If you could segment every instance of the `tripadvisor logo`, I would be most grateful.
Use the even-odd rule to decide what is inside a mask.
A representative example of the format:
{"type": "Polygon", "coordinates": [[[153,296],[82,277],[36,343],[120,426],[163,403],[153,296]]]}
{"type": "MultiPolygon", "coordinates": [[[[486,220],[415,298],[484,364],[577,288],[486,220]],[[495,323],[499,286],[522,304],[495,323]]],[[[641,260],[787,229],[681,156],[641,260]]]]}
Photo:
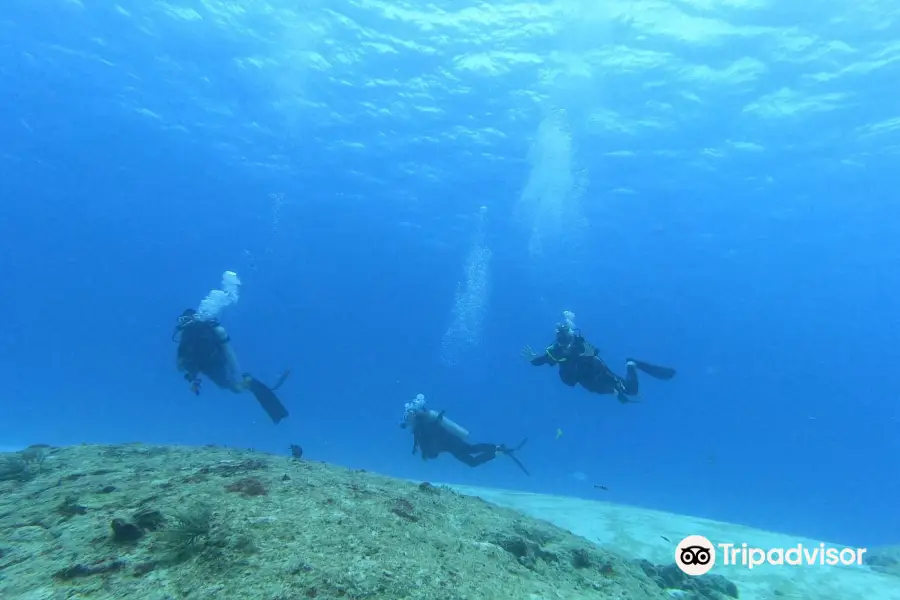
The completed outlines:
{"type": "Polygon", "coordinates": [[[709,572],[715,564],[716,554],[716,548],[706,537],[697,535],[692,535],[683,539],[676,548],[675,559],[677,566],[688,575],[695,576],[703,575],[709,572]]]}
{"type": "Polygon", "coordinates": [[[699,576],[708,573],[716,563],[725,566],[741,566],[751,569],[766,564],[780,566],[838,566],[862,565],[866,548],[832,547],[823,543],[813,546],[806,546],[802,543],[786,548],[774,548],[764,549],[743,544],[725,543],[714,544],[704,536],[692,535],[683,539],[677,546],[675,552],[675,563],[686,575],[699,576]]]}

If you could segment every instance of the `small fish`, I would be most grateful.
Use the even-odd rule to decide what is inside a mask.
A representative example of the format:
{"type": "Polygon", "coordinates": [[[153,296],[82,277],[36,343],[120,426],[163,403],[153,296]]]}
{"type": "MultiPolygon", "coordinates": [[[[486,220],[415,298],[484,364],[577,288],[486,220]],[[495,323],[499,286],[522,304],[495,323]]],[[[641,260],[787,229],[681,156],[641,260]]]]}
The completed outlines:
{"type": "Polygon", "coordinates": [[[563,432],[559,427],[556,431],[556,434],[555,439],[557,440],[561,438],[563,434],[563,432]]]}
{"type": "Polygon", "coordinates": [[[301,446],[294,444],[290,444],[289,448],[291,452],[292,458],[297,459],[297,460],[302,459],[303,451],[301,446]]]}
{"type": "Polygon", "coordinates": [[[665,536],[661,536],[663,535],[659,536],[664,540],[669,543],[671,543],[671,540],[665,536]]]}
{"type": "Polygon", "coordinates": [[[190,389],[195,395],[199,396],[200,392],[201,384],[202,380],[198,377],[193,379],[190,383],[190,389]]]}
{"type": "Polygon", "coordinates": [[[600,490],[607,491],[608,491],[608,488],[605,486],[597,484],[594,484],[593,487],[600,490]]]}

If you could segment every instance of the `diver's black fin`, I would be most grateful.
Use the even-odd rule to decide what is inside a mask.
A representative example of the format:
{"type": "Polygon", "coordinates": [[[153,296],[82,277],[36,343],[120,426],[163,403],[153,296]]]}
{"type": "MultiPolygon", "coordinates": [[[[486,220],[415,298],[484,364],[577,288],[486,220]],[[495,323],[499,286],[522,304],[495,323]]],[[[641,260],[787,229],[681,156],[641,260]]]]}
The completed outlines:
{"type": "Polygon", "coordinates": [[[288,378],[291,374],[291,369],[286,369],[282,374],[276,384],[270,388],[273,392],[274,391],[278,390],[288,378]]]}
{"type": "Polygon", "coordinates": [[[628,359],[635,364],[636,368],[650,376],[662,380],[671,380],[675,375],[677,370],[667,367],[659,366],[633,359],[628,359]]]}
{"type": "Polygon", "coordinates": [[[506,455],[528,476],[530,476],[529,472],[517,457],[507,451],[506,455]]]}
{"type": "Polygon", "coordinates": [[[517,451],[523,447],[527,442],[529,438],[525,438],[516,448],[512,449],[506,449],[502,452],[507,456],[528,476],[530,476],[530,473],[518,458],[513,454],[517,451]]]}
{"type": "Polygon", "coordinates": [[[248,388],[268,415],[275,425],[290,414],[277,397],[272,390],[251,376],[247,376],[245,380],[248,388]]]}
{"type": "Polygon", "coordinates": [[[619,402],[623,404],[639,403],[643,400],[638,396],[629,396],[620,390],[616,390],[615,395],[619,402]]]}

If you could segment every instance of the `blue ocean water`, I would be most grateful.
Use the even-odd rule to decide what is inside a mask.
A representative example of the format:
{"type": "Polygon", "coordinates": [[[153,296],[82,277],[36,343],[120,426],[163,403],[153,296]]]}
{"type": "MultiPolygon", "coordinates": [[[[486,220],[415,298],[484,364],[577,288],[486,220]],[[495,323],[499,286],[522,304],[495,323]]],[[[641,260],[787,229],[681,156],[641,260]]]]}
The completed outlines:
{"type": "Polygon", "coordinates": [[[307,457],[400,476],[595,498],[703,516],[851,544],[895,543],[900,533],[898,365],[898,148],[899,12],[889,1],[815,3],[789,8],[769,0],[483,2],[279,1],[171,1],[7,0],[0,16],[0,278],[1,445],[144,442],[242,446],[286,454],[288,443],[302,444],[307,457]],[[206,386],[195,397],[175,369],[173,330],[177,316],[218,286],[225,269],[240,274],[240,301],[221,313],[244,367],[265,382],[292,368],[281,395],[292,416],[274,427],[251,398],[206,386]],[[672,382],[642,378],[643,403],[629,406],[562,385],[552,368],[532,368],[519,354],[523,346],[545,347],[565,309],[619,373],[628,355],[678,368],[672,382]],[[425,463],[411,454],[411,436],[396,426],[404,405],[418,393],[470,430],[473,439],[512,444],[530,438],[520,453],[531,478],[502,458],[474,470],[446,458],[425,463]]]}

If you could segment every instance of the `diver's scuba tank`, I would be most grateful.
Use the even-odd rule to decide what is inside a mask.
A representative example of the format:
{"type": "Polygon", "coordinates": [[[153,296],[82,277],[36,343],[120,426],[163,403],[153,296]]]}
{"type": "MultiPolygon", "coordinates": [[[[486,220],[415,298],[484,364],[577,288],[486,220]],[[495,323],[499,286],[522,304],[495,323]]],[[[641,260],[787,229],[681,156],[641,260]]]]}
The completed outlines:
{"type": "Polygon", "coordinates": [[[433,420],[440,418],[440,424],[446,431],[462,439],[467,438],[470,432],[445,416],[441,417],[440,413],[434,410],[425,408],[425,398],[423,394],[418,394],[414,400],[405,405],[404,419],[400,422],[402,427],[413,413],[417,412],[425,414],[433,420]]]}
{"type": "MultiPolygon", "coordinates": [[[[466,438],[469,434],[468,431],[453,421],[443,416],[440,421],[441,426],[450,433],[462,439],[466,438]]],[[[426,410],[425,412],[433,419],[437,419],[441,416],[436,410],[426,410]]]]}

